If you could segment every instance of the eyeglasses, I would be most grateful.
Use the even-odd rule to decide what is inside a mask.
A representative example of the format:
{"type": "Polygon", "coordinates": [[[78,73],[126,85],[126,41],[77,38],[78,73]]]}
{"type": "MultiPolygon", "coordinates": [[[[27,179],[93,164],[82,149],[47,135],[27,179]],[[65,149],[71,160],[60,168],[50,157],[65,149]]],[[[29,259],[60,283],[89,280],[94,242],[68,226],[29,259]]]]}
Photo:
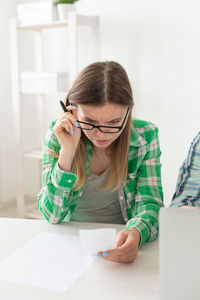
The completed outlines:
{"type": "Polygon", "coordinates": [[[77,120],[78,125],[79,124],[78,128],[85,130],[91,130],[95,128],[102,132],[107,133],[117,133],[121,131],[124,125],[128,115],[130,108],[130,106],[129,106],[126,113],[125,117],[121,125],[122,126],[108,126],[96,125],[84,122],[77,120]]]}

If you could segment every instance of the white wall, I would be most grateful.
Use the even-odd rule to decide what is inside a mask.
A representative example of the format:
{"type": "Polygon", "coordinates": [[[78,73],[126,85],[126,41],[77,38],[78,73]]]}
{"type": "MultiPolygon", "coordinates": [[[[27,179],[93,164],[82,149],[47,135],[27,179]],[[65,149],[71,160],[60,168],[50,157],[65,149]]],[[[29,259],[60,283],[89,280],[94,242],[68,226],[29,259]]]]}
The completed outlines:
{"type": "Polygon", "coordinates": [[[162,152],[162,162],[163,166],[162,173],[166,206],[170,203],[175,187],[179,167],[185,157],[192,139],[199,130],[200,92],[199,86],[200,80],[200,32],[199,1],[188,1],[170,0],[166,1],[156,0],[131,0],[105,1],[83,0],[79,2],[79,6],[82,11],[101,14],[102,59],[107,60],[111,59],[120,62],[127,70],[134,90],[135,108],[135,114],[138,118],[142,118],[153,122],[160,128],[160,140],[162,152]]]}
{"type": "MultiPolygon", "coordinates": [[[[127,71],[134,91],[135,107],[135,114],[138,118],[142,118],[153,122],[159,127],[163,169],[162,173],[166,205],[168,205],[174,192],[178,169],[187,152],[190,142],[199,129],[200,91],[199,87],[200,63],[199,55],[200,51],[200,23],[198,1],[190,0],[170,0],[166,1],[156,0],[80,0],[77,4],[78,12],[100,15],[101,35],[101,46],[102,60],[115,60],[123,65],[127,71]]],[[[45,69],[52,69],[57,66],[52,64],[52,53],[56,54],[58,70],[67,64],[67,45],[56,32],[54,38],[54,47],[49,48],[49,53],[46,58],[45,69]]],[[[90,32],[86,30],[80,34],[81,51],[79,55],[81,67],[91,62],[93,58],[86,45],[90,32]]],[[[47,99],[46,104],[46,124],[58,116],[59,110],[57,106],[57,100],[54,96],[47,99]]],[[[34,119],[32,125],[28,124],[30,131],[24,130],[24,143],[28,143],[30,132],[35,140],[34,131],[35,123],[34,119]]],[[[10,179],[5,176],[4,187],[7,191],[9,179],[14,181],[14,171],[10,179]]],[[[32,178],[27,177],[27,190],[32,192],[32,178]]],[[[9,99],[3,106],[4,110],[9,111],[10,103],[9,99]]],[[[26,105],[30,110],[35,108],[31,99],[26,105]]],[[[51,43],[50,36],[46,33],[46,48],[51,43]]],[[[25,66],[29,64],[30,57],[23,56],[25,66]]],[[[9,79],[7,73],[7,96],[9,93],[9,79]]],[[[7,128],[9,121],[4,119],[4,128],[7,128]]],[[[8,141],[4,149],[10,150],[10,146],[8,141]]],[[[31,122],[28,117],[23,122],[31,122]]],[[[9,169],[14,166],[9,162],[9,169]]],[[[9,59],[7,54],[6,59],[6,65],[9,59]]],[[[4,165],[3,174],[7,166],[4,165]]],[[[10,186],[14,191],[14,184],[10,186]]]]}
{"type": "Polygon", "coordinates": [[[9,25],[8,21],[9,17],[14,16],[16,11],[16,2],[18,1],[12,0],[0,1],[0,36],[1,40],[0,47],[0,109],[0,201],[11,198],[15,197],[15,164],[13,152],[14,152],[13,131],[12,113],[11,104],[10,75],[9,52],[9,25]]]}

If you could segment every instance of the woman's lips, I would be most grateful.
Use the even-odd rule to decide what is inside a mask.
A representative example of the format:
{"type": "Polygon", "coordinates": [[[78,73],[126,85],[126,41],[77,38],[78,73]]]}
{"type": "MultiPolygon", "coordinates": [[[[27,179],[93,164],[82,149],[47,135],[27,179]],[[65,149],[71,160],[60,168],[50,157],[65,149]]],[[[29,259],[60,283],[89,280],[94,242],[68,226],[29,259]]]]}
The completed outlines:
{"type": "Polygon", "coordinates": [[[108,142],[108,140],[97,140],[95,141],[99,144],[104,144],[108,142]]]}

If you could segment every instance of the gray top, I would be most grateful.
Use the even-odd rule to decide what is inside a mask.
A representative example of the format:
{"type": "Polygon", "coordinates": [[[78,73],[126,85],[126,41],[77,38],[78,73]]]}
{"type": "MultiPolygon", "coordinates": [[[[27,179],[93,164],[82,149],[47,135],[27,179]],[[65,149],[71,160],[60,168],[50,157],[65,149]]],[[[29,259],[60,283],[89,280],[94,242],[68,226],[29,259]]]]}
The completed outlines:
{"type": "Polygon", "coordinates": [[[125,224],[122,214],[120,205],[118,197],[118,191],[113,192],[101,191],[100,189],[106,181],[108,175],[109,169],[106,169],[101,175],[97,175],[90,173],[87,182],[86,186],[77,206],[71,217],[71,221],[86,222],[106,223],[119,224],[125,224]]]}

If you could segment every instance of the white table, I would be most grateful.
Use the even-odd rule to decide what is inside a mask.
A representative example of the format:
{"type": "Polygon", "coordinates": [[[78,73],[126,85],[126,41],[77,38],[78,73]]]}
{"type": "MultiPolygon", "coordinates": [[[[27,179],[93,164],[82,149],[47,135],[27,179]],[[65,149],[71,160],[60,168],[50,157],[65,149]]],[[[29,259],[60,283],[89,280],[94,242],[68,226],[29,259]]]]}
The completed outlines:
{"type": "MultiPolygon", "coordinates": [[[[99,257],[66,293],[53,292],[47,290],[9,283],[0,282],[0,299],[5,300],[33,300],[47,299],[50,300],[68,299],[73,300],[124,300],[122,299],[131,300],[155,300],[159,299],[159,278],[158,255],[158,241],[144,244],[139,252],[137,259],[133,264],[119,264],[106,261],[99,257]]],[[[124,228],[124,226],[118,225],[111,225],[88,223],[65,223],[53,225],[44,220],[36,220],[16,219],[0,218],[0,259],[2,259],[23,245],[41,232],[49,232],[71,234],[78,235],[79,229],[92,229],[109,227],[114,228],[118,231],[124,228]]]]}

